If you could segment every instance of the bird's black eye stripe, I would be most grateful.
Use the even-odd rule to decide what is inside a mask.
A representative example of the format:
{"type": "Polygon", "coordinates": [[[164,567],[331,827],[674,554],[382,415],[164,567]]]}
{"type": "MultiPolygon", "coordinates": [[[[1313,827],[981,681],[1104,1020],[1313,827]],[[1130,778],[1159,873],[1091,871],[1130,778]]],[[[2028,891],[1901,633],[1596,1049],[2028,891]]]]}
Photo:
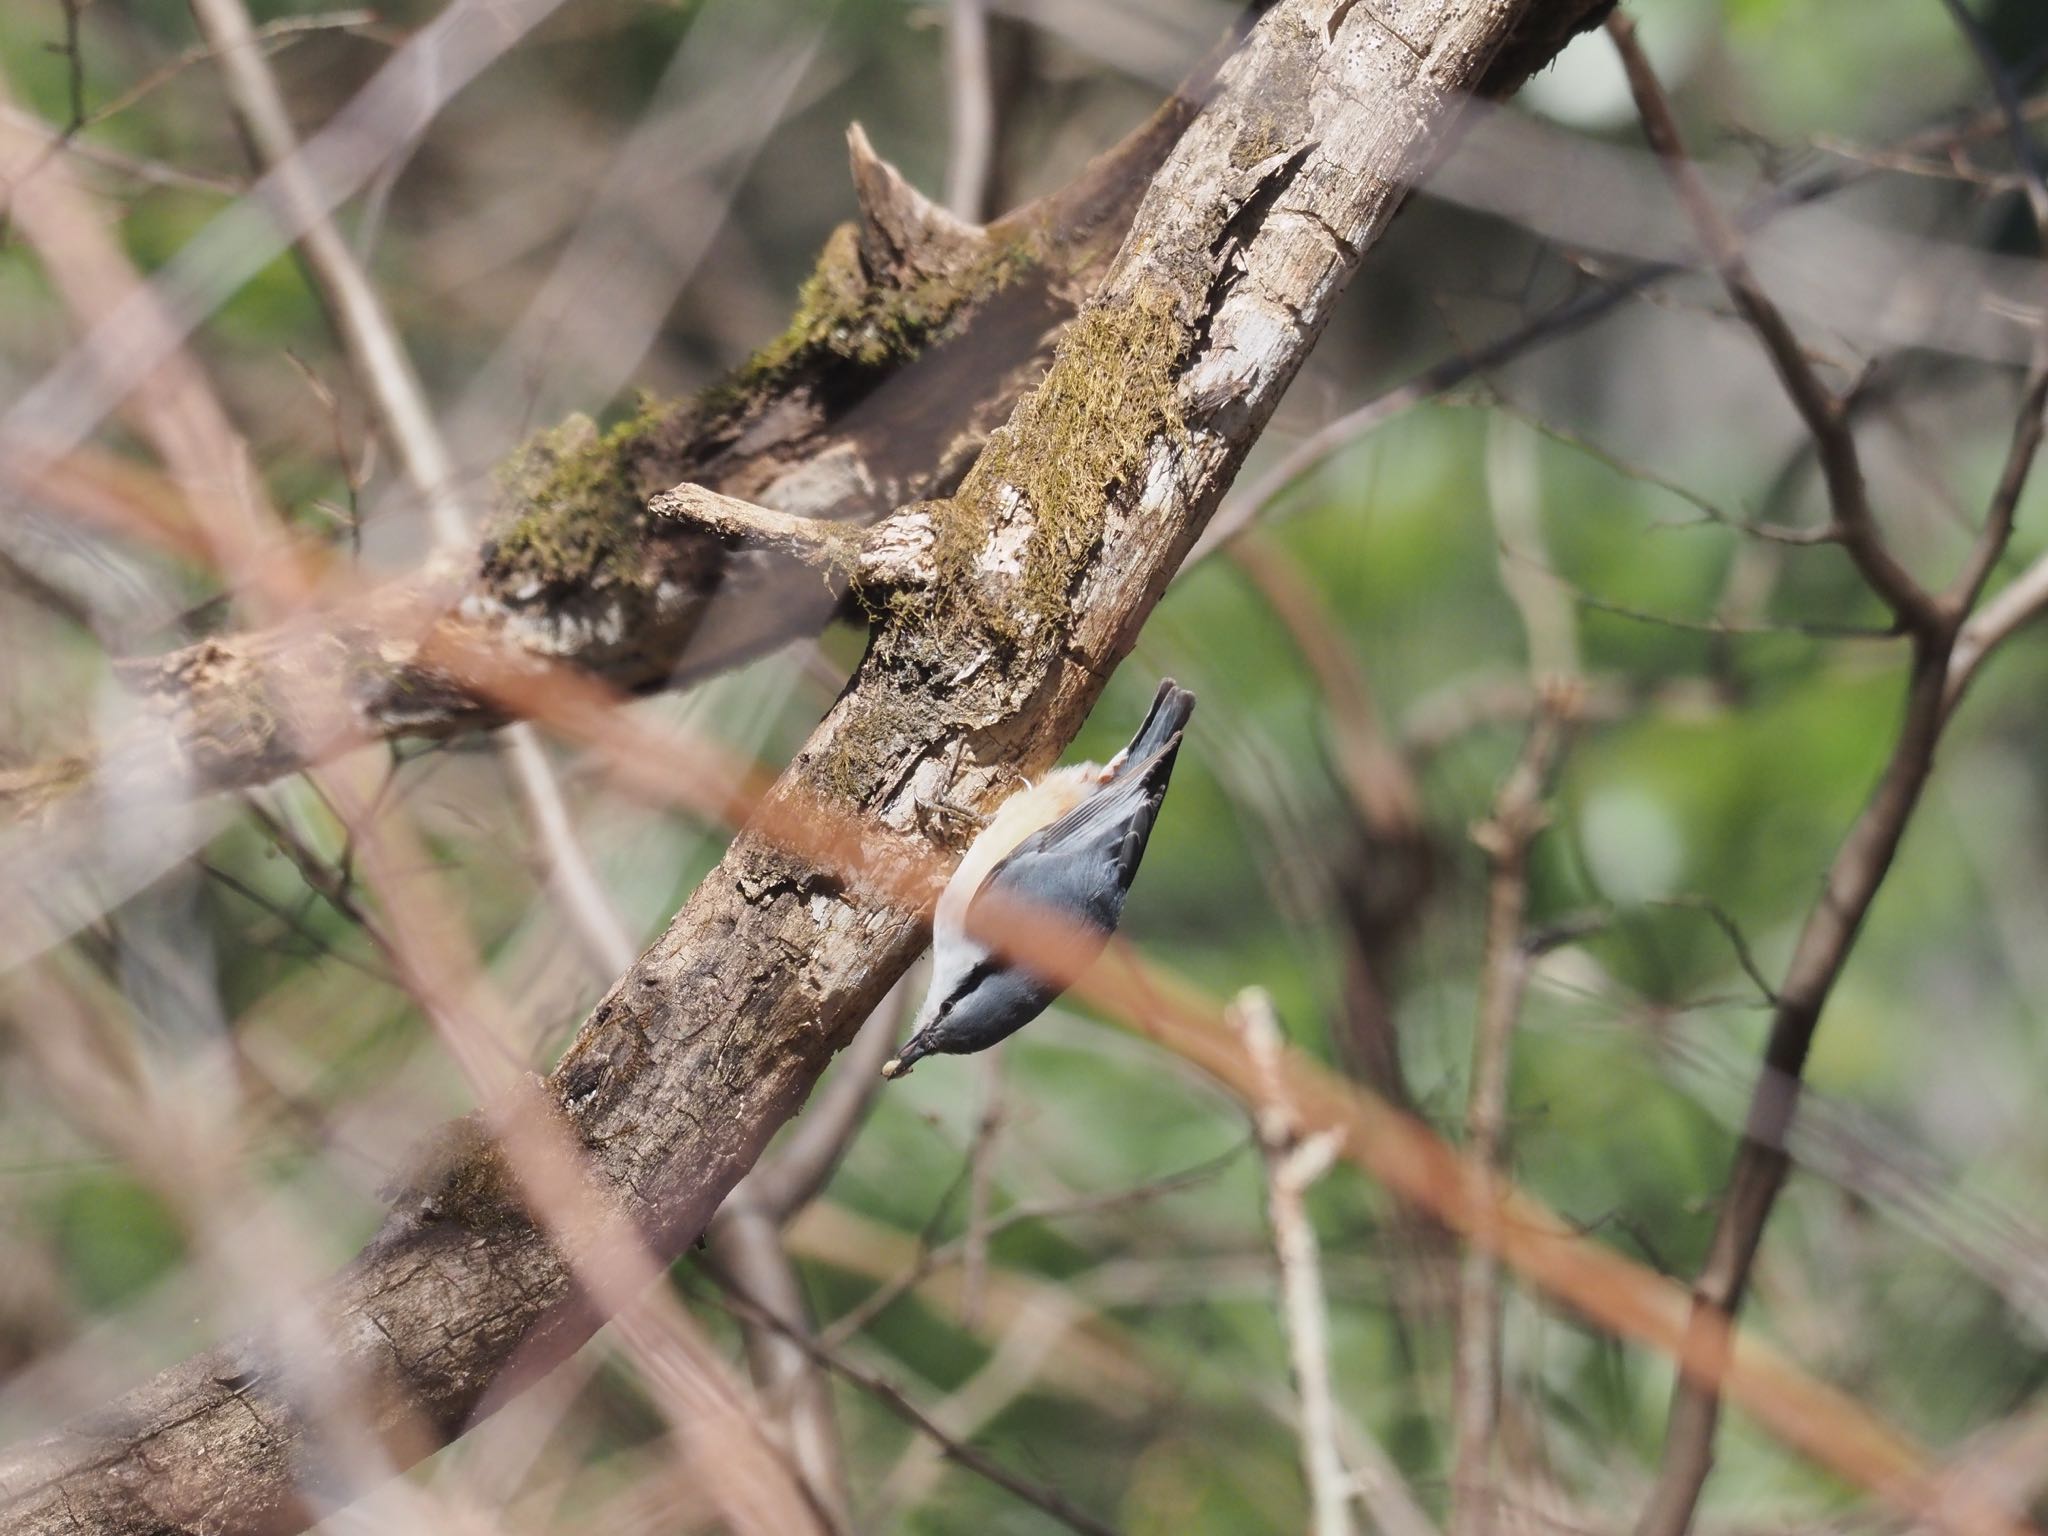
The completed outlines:
{"type": "Polygon", "coordinates": [[[945,1018],[957,1004],[997,970],[997,963],[991,959],[985,959],[977,963],[945,999],[938,1010],[938,1018],[945,1018]]]}

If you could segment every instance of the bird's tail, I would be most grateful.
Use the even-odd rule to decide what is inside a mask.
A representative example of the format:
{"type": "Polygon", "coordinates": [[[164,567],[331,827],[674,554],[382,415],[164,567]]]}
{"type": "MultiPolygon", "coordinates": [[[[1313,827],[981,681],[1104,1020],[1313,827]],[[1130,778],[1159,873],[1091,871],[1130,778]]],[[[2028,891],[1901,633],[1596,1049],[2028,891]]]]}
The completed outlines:
{"type": "Polygon", "coordinates": [[[1195,696],[1169,678],[1162,680],[1148,715],[1116,765],[1119,775],[1146,763],[1186,727],[1194,708],[1195,696]]]}

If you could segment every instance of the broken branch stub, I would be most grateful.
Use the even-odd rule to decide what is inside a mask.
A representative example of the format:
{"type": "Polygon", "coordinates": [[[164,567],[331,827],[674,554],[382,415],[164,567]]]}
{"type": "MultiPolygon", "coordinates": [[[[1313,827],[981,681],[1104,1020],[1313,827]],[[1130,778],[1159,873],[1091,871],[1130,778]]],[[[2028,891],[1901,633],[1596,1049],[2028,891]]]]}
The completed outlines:
{"type": "Polygon", "coordinates": [[[936,536],[930,504],[914,503],[873,524],[862,526],[780,512],[684,483],[649,499],[651,515],[690,525],[722,541],[729,549],[783,555],[839,578],[863,600],[929,583],[936,574],[931,558],[936,536]]]}

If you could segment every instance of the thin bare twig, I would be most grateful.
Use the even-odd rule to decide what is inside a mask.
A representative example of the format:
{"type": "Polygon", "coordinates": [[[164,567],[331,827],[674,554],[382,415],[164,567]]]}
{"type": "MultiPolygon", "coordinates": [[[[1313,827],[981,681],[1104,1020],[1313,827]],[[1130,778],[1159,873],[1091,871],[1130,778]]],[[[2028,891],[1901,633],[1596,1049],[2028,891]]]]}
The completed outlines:
{"type": "MultiPolygon", "coordinates": [[[[281,557],[281,528],[239,433],[195,356],[172,336],[175,328],[88,194],[63,161],[32,156],[11,109],[0,120],[0,157],[11,180],[8,216],[39,261],[81,332],[89,332],[117,313],[127,315],[133,340],[160,350],[163,360],[122,402],[122,413],[153,450],[190,511],[192,540],[255,616],[288,611],[301,588],[297,570],[281,557]]],[[[88,593],[96,610],[106,604],[108,593],[88,593]]],[[[13,105],[4,83],[0,81],[0,109],[13,105]]]]}
{"type": "Polygon", "coordinates": [[[221,85],[256,163],[287,210],[289,227],[297,231],[292,243],[329,312],[330,319],[408,474],[422,494],[438,539],[451,544],[463,538],[467,529],[454,493],[454,467],[438,432],[419,377],[370,280],[339,231],[306,160],[260,36],[241,0],[188,0],[216,64],[221,85]]]}
{"type": "Polygon", "coordinates": [[[1778,1001],[1775,991],[1761,970],[1746,936],[1730,914],[1718,904],[1706,898],[1697,896],[1682,896],[1660,899],[1650,904],[1676,910],[1698,911],[1707,915],[1727,940],[1736,957],[1738,965],[1766,1002],[1774,1004],[1778,1001]]]}
{"type": "MultiPolygon", "coordinates": [[[[377,21],[376,12],[366,9],[353,9],[311,14],[276,17],[254,28],[252,39],[266,46],[266,53],[274,54],[310,35],[332,31],[353,32],[369,27],[377,21]]],[[[90,111],[82,126],[93,126],[124,112],[180,74],[219,55],[220,47],[210,42],[188,48],[148,72],[127,89],[90,111]]],[[[228,190],[245,190],[238,184],[228,190]]]]}
{"type": "Polygon", "coordinates": [[[987,1269],[991,1209],[995,1191],[997,1148],[1006,1119],[1002,1046],[987,1051],[980,1066],[981,1104],[968,1154],[966,1223],[963,1238],[962,1265],[962,1322],[971,1328],[978,1324],[983,1280],[987,1269]]]}
{"type": "MultiPolygon", "coordinates": [[[[449,548],[467,540],[469,524],[457,492],[455,465],[406,347],[361,263],[333,221],[306,167],[286,103],[243,0],[189,0],[218,66],[223,88],[260,171],[274,181],[302,231],[294,245],[411,485],[423,501],[437,540],[449,548]]],[[[631,964],[636,949],[577,835],[556,776],[531,726],[515,722],[498,739],[530,825],[546,854],[549,883],[598,974],[614,976],[631,964]]]]}
{"type": "MultiPolygon", "coordinates": [[[[862,1126],[883,1082],[879,1067],[894,1048],[911,995],[907,982],[899,982],[836,1066],[834,1075],[782,1147],[749,1174],[723,1203],[707,1234],[708,1260],[724,1284],[762,1309],[774,1313],[787,1330],[816,1331],[808,1304],[783,1237],[783,1228],[826,1182],[841,1155],[862,1126]]],[[[740,1322],[750,1370],[767,1409],[777,1417],[797,1467],[815,1497],[842,1527],[851,1526],[850,1498],[842,1443],[827,1383],[816,1363],[779,1331],[744,1318],[740,1322]]]]}
{"type": "Polygon", "coordinates": [[[1645,133],[1733,304],[1755,332],[1790,401],[1813,437],[1839,539],[1868,583],[1907,630],[1930,635],[1941,622],[1936,601],[1886,548],[1869,499],[1857,446],[1839,397],[1821,381],[1795,332],[1763,290],[1746,260],[1742,232],[1716,201],[1689,156],[1662,86],[1635,38],[1633,21],[1616,9],[1605,24],[1623,64],[1645,133]]]}
{"type": "Polygon", "coordinates": [[[1489,423],[1485,468],[1489,508],[1494,526],[1500,578],[1521,619],[1531,676],[1538,682],[1577,676],[1580,671],[1577,616],[1571,591],[1552,575],[1543,526],[1534,428],[1504,415],[1489,423]]]}
{"type": "Polygon", "coordinates": [[[842,1355],[783,1323],[781,1319],[734,1294],[725,1299],[736,1316],[746,1317],[783,1335],[810,1359],[864,1391],[923,1436],[935,1443],[947,1458],[1085,1536],[1116,1536],[1112,1528],[1077,1508],[1057,1491],[1020,1477],[969,1444],[952,1437],[893,1383],[846,1360],[842,1355]]]}
{"type": "Polygon", "coordinates": [[[1531,350],[1545,342],[1580,329],[1617,308],[1633,294],[1683,270],[1678,264],[1651,262],[1594,291],[1569,299],[1468,354],[1449,357],[1326,424],[1290,449],[1245,490],[1232,495],[1202,535],[1184,565],[1190,568],[1252,526],[1309,471],[1395,417],[1488,369],[1531,350]]]}
{"type": "Polygon", "coordinates": [[[1486,408],[1526,423],[1544,437],[1574,449],[1610,469],[1623,478],[1659,489],[1699,511],[1699,519],[1662,524],[1671,528],[1716,525],[1769,542],[1801,547],[1839,541],[1832,528],[1795,526],[1740,517],[1689,487],[1629,460],[1587,436],[1547,420],[1516,402],[1493,382],[1486,408]]]}
{"type": "MultiPolygon", "coordinates": [[[[1544,796],[1575,706],[1576,686],[1566,680],[1539,684],[1541,699],[1523,750],[1495,797],[1490,814],[1472,833],[1490,865],[1479,1013],[1475,1029],[1465,1129],[1468,1155],[1487,1178],[1497,1177],[1506,1166],[1506,1116],[1512,1037],[1519,1018],[1533,960],[1526,938],[1529,860],[1532,846],[1548,822],[1544,796]]],[[[1483,1536],[1499,1523],[1499,1496],[1491,1466],[1502,1401],[1501,1282],[1499,1261],[1488,1244],[1469,1246],[1459,1270],[1453,1409],[1452,1533],[1456,1536],[1483,1536]]]]}
{"type": "Polygon", "coordinates": [[[1273,545],[1252,535],[1232,543],[1229,557],[1272,610],[1313,675],[1334,737],[1340,777],[1360,816],[1375,835],[1390,842],[1417,841],[1424,836],[1421,789],[1398,744],[1389,740],[1381,725],[1369,677],[1301,570],[1273,545]]]}
{"type": "MultiPolygon", "coordinates": [[[[1060,1346],[1093,1316],[1067,1287],[1040,1287],[1017,1307],[1005,1324],[988,1359],[933,1407],[927,1415],[956,1441],[969,1441],[1049,1374],[1060,1346]]],[[[899,1511],[907,1512],[925,1499],[942,1465],[943,1451],[922,1438],[906,1448],[885,1476],[869,1517],[874,1528],[894,1528],[899,1511]]]]}
{"type": "Polygon", "coordinates": [[[2024,191],[2044,253],[2048,255],[2048,178],[2029,132],[2026,109],[2017,81],[2000,59],[1989,35],[1964,0],[1942,0],[1981,67],[2003,117],[2024,191]]]}
{"type": "Polygon", "coordinates": [[[990,52],[990,21],[988,0],[950,0],[947,16],[947,85],[949,116],[948,159],[945,186],[945,205],[958,217],[974,223],[986,219],[996,144],[997,118],[990,52]]]}
{"type": "Polygon", "coordinates": [[[1627,19],[1615,13],[1607,25],[1630,82],[1645,129],[1736,307],[1753,328],[1813,439],[1835,526],[1860,573],[1913,640],[1912,660],[1902,717],[1880,779],[1829,865],[1821,897],[1807,915],[1782,985],[1775,990],[1770,1033],[1739,1146],[1694,1293],[1687,1340],[1701,1352],[1706,1368],[1686,1372],[1675,1389],[1659,1472],[1637,1527],[1638,1536],[1684,1536],[1711,1466],[1725,1364],[1729,1322],[1741,1305],[1766,1223],[1790,1171],[1789,1138],[1802,1087],[1801,1076],[1821,1015],[1932,771],[1935,753],[1953,696],[1958,640],[1984,581],[2009,542],[2013,512],[2040,440],[2044,379],[2037,355],[2006,467],[1976,545],[1955,583],[1940,597],[1927,592],[1884,548],[1868,498],[1844,401],[1819,382],[1789,326],[1762,291],[1743,257],[1739,233],[1713,202],[1686,154],[1671,106],[1627,19]]]}
{"type": "Polygon", "coordinates": [[[0,105],[0,119],[43,141],[45,157],[60,149],[75,159],[129,176],[149,185],[174,186],[207,193],[237,196],[248,191],[248,179],[194,170],[157,159],[125,153],[117,149],[74,137],[66,142],[60,129],[41,117],[14,104],[0,105]]]}
{"type": "Polygon", "coordinates": [[[779,1223],[771,1212],[737,1192],[726,1200],[707,1236],[709,1265],[734,1295],[744,1299],[754,1311],[740,1317],[748,1367],[764,1409],[778,1428],[796,1467],[815,1500],[829,1514],[837,1530],[851,1530],[851,1504],[843,1451],[829,1390],[812,1357],[793,1341],[813,1337],[809,1306],[797,1271],[783,1242],[779,1223]],[[775,1319],[772,1329],[761,1322],[763,1316],[775,1319]]]}
{"type": "MultiPolygon", "coordinates": [[[[1977,549],[1954,589],[1952,601],[1972,605],[2010,538],[2013,518],[2042,443],[2048,410],[2048,367],[2038,361],[2025,389],[2009,449],[1977,549]]],[[[2048,557],[2041,557],[1961,624],[1950,660],[1947,702],[1952,709],[1987,654],[2048,607],[2048,557]]]]}
{"type": "MultiPolygon", "coordinates": [[[[2037,328],[2034,352],[2008,452],[1981,531],[1965,565],[1944,598],[1962,626],[1951,662],[1950,701],[1958,698],[1981,658],[2039,607],[2032,594],[2034,571],[2025,573],[1979,617],[1965,619],[2009,544],[2016,512],[2042,442],[2048,407],[2048,318],[2037,328]]],[[[1986,73],[2007,126],[2016,159],[2024,174],[2028,198],[2044,258],[2048,258],[2048,181],[2034,149],[2024,106],[2010,72],[2003,67],[1987,35],[1962,0],[1944,0],[1986,73]]],[[[2048,281],[2041,290],[2048,300],[2048,281]]]]}
{"type": "Polygon", "coordinates": [[[1282,1033],[1269,996],[1257,989],[1247,989],[1236,997],[1229,1014],[1264,1092],[1252,1116],[1266,1170],[1268,1210],[1278,1268],[1291,1365],[1299,1400],[1299,1446],[1311,1504],[1313,1536],[1347,1536],[1354,1530],[1349,1509],[1352,1484],[1338,1446],[1338,1416],[1329,1367],[1328,1318],[1316,1236],[1304,1204],[1305,1191],[1332,1166],[1340,1139],[1328,1132],[1305,1135],[1278,1066],[1282,1033]]]}
{"type": "MultiPolygon", "coordinates": [[[[1238,1156],[1241,1148],[1237,1147],[1185,1170],[1124,1189],[1060,1201],[1020,1203],[991,1218],[987,1233],[989,1237],[1030,1222],[1051,1221],[1127,1208],[1175,1193],[1213,1178],[1238,1156]]],[[[821,1334],[821,1342],[832,1348],[864,1331],[878,1316],[946,1267],[964,1259],[965,1238],[922,1248],[914,1261],[836,1319],[821,1334]]]]}

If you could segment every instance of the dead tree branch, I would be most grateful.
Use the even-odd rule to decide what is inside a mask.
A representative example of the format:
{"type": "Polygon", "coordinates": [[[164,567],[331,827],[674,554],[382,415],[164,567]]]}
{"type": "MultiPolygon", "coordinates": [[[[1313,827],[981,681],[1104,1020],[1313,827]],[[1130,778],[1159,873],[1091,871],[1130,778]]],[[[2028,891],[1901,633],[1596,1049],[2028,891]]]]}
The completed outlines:
{"type": "MultiPolygon", "coordinates": [[[[1045,369],[1053,342],[1106,269],[1153,174],[1204,101],[1222,46],[1152,118],[1059,191],[983,226],[967,224],[916,192],[853,129],[850,146],[859,216],[828,239],[787,329],[719,384],[686,401],[657,403],[604,434],[579,416],[533,438],[499,468],[497,506],[478,544],[306,624],[221,636],[124,669],[150,721],[103,755],[129,773],[181,762],[200,784],[221,789],[266,782],[360,741],[408,735],[445,736],[503,724],[503,713],[429,660],[448,636],[490,640],[541,659],[572,663],[631,693],[685,684],[817,631],[842,608],[842,595],[782,562],[761,561],[703,530],[654,517],[647,500],[679,482],[815,521],[861,526],[906,503],[951,492],[1024,388],[1045,369]]],[[[1552,0],[1521,21],[1474,86],[1485,96],[1505,98],[1612,0],[1552,0]]],[[[84,764],[33,773],[33,810],[49,803],[48,787],[90,784],[84,764]]]]}
{"type": "Polygon", "coordinates": [[[1870,500],[1859,453],[1843,399],[1821,380],[1795,332],[1761,287],[1745,256],[1742,233],[1718,204],[1687,153],[1674,116],[1647,59],[1635,41],[1633,23],[1618,10],[1606,22],[1623,62],[1646,135],[1731,301],[1757,337],[1786,394],[1813,439],[1834,520],[1834,531],[1870,587],[1883,599],[1902,628],[1916,634],[1931,633],[1940,623],[1934,599],[1885,547],[1870,500]]]}
{"type": "Polygon", "coordinates": [[[1281,1284],[1281,1306],[1299,1403],[1298,1439],[1310,1499],[1312,1536],[1351,1536],[1351,1482],[1338,1446],[1338,1413],[1329,1364],[1328,1313],[1317,1240],[1305,1206],[1305,1193],[1334,1162],[1340,1140],[1327,1132],[1305,1136],[1278,1069],[1282,1032],[1270,998],[1259,989],[1247,989],[1234,1002],[1230,1017],[1243,1038],[1245,1052],[1266,1090],[1252,1117],[1266,1169],[1268,1214],[1281,1284]]]}

